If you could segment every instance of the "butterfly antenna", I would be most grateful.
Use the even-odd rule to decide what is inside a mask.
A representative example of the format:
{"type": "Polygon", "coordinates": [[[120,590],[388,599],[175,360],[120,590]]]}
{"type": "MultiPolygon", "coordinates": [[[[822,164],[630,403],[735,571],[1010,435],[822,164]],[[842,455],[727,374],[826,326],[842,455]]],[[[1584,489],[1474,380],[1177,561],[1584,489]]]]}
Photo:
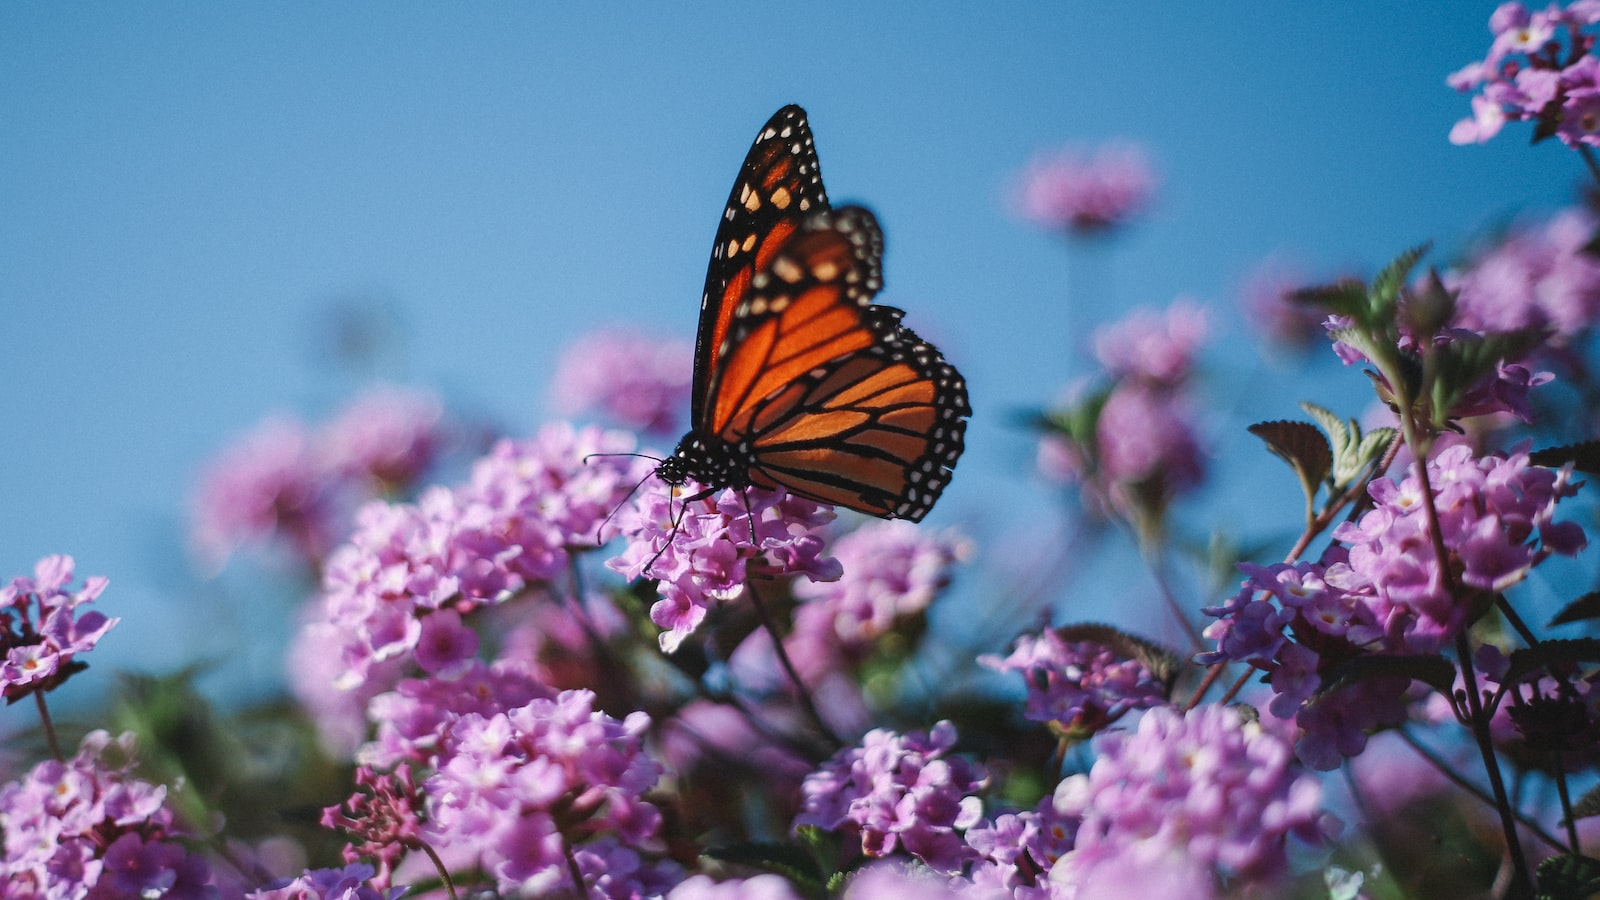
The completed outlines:
{"type": "MultiPolygon", "coordinates": [[[[682,500],[672,516],[671,528],[667,537],[662,545],[648,561],[642,571],[649,575],[654,564],[672,544],[680,530],[683,518],[686,514],[687,503],[701,495],[694,497],[682,500]]],[[[669,494],[669,509],[673,495],[674,491],[669,494]]]]}
{"type": "MultiPolygon", "coordinates": [[[[626,506],[629,501],[648,479],[654,475],[653,471],[644,476],[607,515],[597,528],[595,548],[604,545],[603,532],[605,527],[622,507],[626,506]]],[[[590,454],[590,456],[602,455],[611,456],[623,455],[630,456],[640,456],[647,459],[652,457],[645,457],[639,454],[590,454]]],[[[586,464],[588,456],[584,458],[586,464]]]]}

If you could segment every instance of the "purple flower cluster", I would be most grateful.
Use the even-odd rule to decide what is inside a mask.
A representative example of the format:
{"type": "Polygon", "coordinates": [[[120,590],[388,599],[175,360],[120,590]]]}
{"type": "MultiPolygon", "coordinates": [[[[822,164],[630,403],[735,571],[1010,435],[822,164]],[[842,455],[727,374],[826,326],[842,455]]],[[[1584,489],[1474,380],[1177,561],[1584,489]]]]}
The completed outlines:
{"type": "Polygon", "coordinates": [[[1057,788],[1054,805],[1058,814],[1079,819],[1073,848],[1058,859],[1049,874],[1060,898],[1113,896],[1109,889],[1116,884],[1126,896],[1210,896],[1225,878],[1231,888],[1267,888],[1287,872],[1289,837],[1315,844],[1330,837],[1335,825],[1321,810],[1321,785],[1314,776],[1297,768],[1289,743],[1228,707],[1208,704],[1184,713],[1161,707],[1143,714],[1135,731],[1107,731],[1097,739],[1098,755],[1089,773],[1069,776],[1057,788]],[[1187,888],[1177,894],[1153,888],[1173,881],[1187,888]]]}
{"type": "Polygon", "coordinates": [[[1017,210],[1024,218],[1049,230],[1078,235],[1103,234],[1127,222],[1148,208],[1157,183],[1145,151],[1134,143],[1111,143],[1090,151],[1072,148],[1034,158],[1022,173],[1015,198],[1017,210]]]}
{"type": "Polygon", "coordinates": [[[201,857],[191,854],[179,839],[185,837],[165,803],[167,789],[131,777],[132,734],[113,739],[104,731],[93,731],[84,738],[78,753],[65,763],[50,759],[38,764],[22,779],[0,786],[0,830],[3,834],[4,857],[0,862],[3,896],[20,900],[71,900],[157,896],[174,900],[203,900],[217,896],[209,867],[201,857]]]}
{"type": "Polygon", "coordinates": [[[1051,432],[1040,445],[1039,466],[1045,474],[1068,484],[1081,484],[1086,505],[1099,513],[1138,517],[1159,513],[1172,498],[1198,485],[1204,478],[1202,451],[1187,411],[1187,384],[1192,375],[1196,352],[1208,329],[1204,309],[1181,299],[1163,313],[1141,310],[1096,332],[1094,343],[1096,355],[1107,371],[1109,388],[1078,401],[1095,405],[1093,434],[1051,432]]]}
{"type": "Polygon", "coordinates": [[[981,767],[948,753],[958,740],[954,725],[942,720],[928,733],[899,734],[880,728],[865,734],[860,746],[842,750],[805,779],[802,789],[805,806],[794,822],[794,827],[813,826],[859,839],[861,852],[868,857],[885,857],[900,849],[940,872],[955,873],[979,855],[958,833],[982,820],[982,800],[974,794],[987,785],[987,775],[981,767]]]}
{"type": "Polygon", "coordinates": [[[328,557],[316,623],[325,623],[342,638],[340,687],[352,689],[368,681],[374,666],[396,658],[412,658],[425,671],[446,674],[463,665],[477,650],[476,637],[459,617],[482,606],[496,604],[562,573],[575,549],[594,546],[598,527],[646,471],[638,458],[590,454],[627,452],[634,446],[631,435],[555,423],[527,441],[504,440],[474,466],[469,483],[454,489],[430,488],[413,504],[370,503],[358,513],[356,533],[328,557]]]}
{"type": "Polygon", "coordinates": [[[1472,99],[1473,115],[1456,123],[1449,135],[1454,144],[1484,143],[1496,135],[1508,120],[1536,121],[1543,137],[1553,133],[1569,146],[1600,144],[1600,61],[1591,55],[1596,36],[1582,30],[1600,21],[1600,1],[1577,0],[1564,9],[1554,4],[1544,10],[1531,12],[1520,2],[1503,3],[1493,13],[1488,24],[1494,37],[1487,56],[1448,76],[1447,84],[1465,94],[1481,89],[1472,99]]]}
{"type": "Polygon", "coordinates": [[[372,867],[361,864],[350,864],[341,869],[327,869],[309,870],[298,876],[277,881],[268,887],[246,894],[247,900],[397,900],[408,890],[402,887],[383,890],[369,883],[375,874],[372,867]]]}
{"type": "Polygon", "coordinates": [[[698,500],[683,500],[702,490],[692,483],[677,489],[655,478],[642,489],[637,504],[616,516],[619,529],[628,542],[625,551],[606,565],[629,579],[644,577],[658,579],[659,600],[650,608],[651,621],[665,629],[658,641],[669,654],[701,623],[712,603],[734,600],[744,592],[746,579],[754,575],[772,576],[802,574],[817,582],[839,579],[842,566],[833,558],[824,556],[823,527],[834,519],[833,509],[780,490],[728,489],[698,500]]]}
{"type": "Polygon", "coordinates": [[[965,839],[982,857],[971,873],[968,896],[1013,898],[1017,900],[1050,900],[1056,895],[1048,877],[1056,862],[1073,848],[1078,824],[1077,816],[1064,814],[1058,810],[1054,796],[1047,796],[1032,810],[1001,814],[991,822],[986,820],[968,829],[965,839]]]}
{"type": "Polygon", "coordinates": [[[1166,702],[1166,684],[1142,662],[1120,655],[1104,644],[1089,640],[1069,641],[1056,629],[1047,629],[1037,635],[1021,635],[1009,657],[983,656],[978,662],[1002,672],[1011,671],[1023,673],[1027,683],[1026,716],[1031,720],[1049,723],[1067,735],[1084,736],[1094,734],[1132,710],[1162,705],[1166,702]]]}
{"type": "Polygon", "coordinates": [[[971,555],[971,542],[954,531],[925,529],[906,521],[871,521],[834,541],[832,551],[843,570],[840,578],[831,582],[801,582],[795,585],[794,595],[805,601],[796,612],[795,632],[812,632],[846,652],[871,643],[905,620],[921,615],[949,582],[951,565],[971,555]]]}
{"type": "Polygon", "coordinates": [[[1111,377],[1117,381],[1129,380],[1160,388],[1178,388],[1191,377],[1197,354],[1209,332],[1208,316],[1204,308],[1187,298],[1180,298],[1165,310],[1137,309],[1122,319],[1097,329],[1092,339],[1095,356],[1111,377]]]}
{"type": "MultiPolygon", "coordinates": [[[[1522,362],[1501,358],[1493,369],[1465,388],[1449,409],[1439,410],[1441,414],[1454,419],[1505,413],[1531,423],[1534,415],[1529,399],[1531,389],[1549,382],[1555,377],[1550,372],[1534,371],[1522,362]]],[[[1372,362],[1362,350],[1338,337],[1340,332],[1353,326],[1353,320],[1346,316],[1329,315],[1323,327],[1333,339],[1332,349],[1346,366],[1372,362]]],[[[1425,341],[1407,330],[1402,319],[1397,346],[1403,354],[1421,367],[1425,341]]],[[[1475,341],[1485,336],[1471,329],[1459,327],[1446,327],[1432,337],[1433,346],[1444,346],[1463,341],[1475,341]]],[[[1387,385],[1386,376],[1379,377],[1387,385]]],[[[1392,392],[1392,385],[1384,389],[1392,392]]]]}
{"type": "Polygon", "coordinates": [[[1458,290],[1454,325],[1479,333],[1508,332],[1526,329],[1549,330],[1552,340],[1562,344],[1600,319],[1600,260],[1588,248],[1600,224],[1589,211],[1573,207],[1540,226],[1515,230],[1471,262],[1465,270],[1447,276],[1447,286],[1458,290]]]}
{"type": "Polygon", "coordinates": [[[444,849],[469,849],[503,892],[532,896],[552,896],[574,891],[567,856],[573,857],[592,897],[623,898],[658,895],[682,876],[674,864],[652,858],[660,840],[661,813],[641,796],[655,786],[663,769],[643,752],[642,738],[651,720],[639,711],[619,721],[595,709],[591,691],[567,691],[552,699],[535,699],[526,705],[489,716],[468,713],[453,721],[442,736],[436,772],[425,782],[429,819],[423,830],[426,840],[444,849]]]}
{"type": "Polygon", "coordinates": [[[687,342],[621,329],[600,331],[579,339],[564,351],[558,363],[549,394],[560,414],[571,416],[597,413],[616,425],[656,436],[674,436],[683,430],[683,411],[689,407],[693,347],[687,342]]]}
{"type": "Polygon", "coordinates": [[[1371,730],[1403,721],[1406,678],[1370,678],[1310,703],[1328,669],[1363,653],[1428,654],[1445,647],[1483,604],[1480,598],[1504,590],[1553,553],[1573,555],[1587,543],[1580,525],[1554,521],[1557,502],[1577,492],[1569,471],[1531,466],[1526,450],[1475,458],[1468,446],[1456,444],[1440,452],[1428,467],[1451,576],[1447,578],[1434,556],[1421,484],[1415,473],[1399,483],[1379,478],[1369,488],[1375,506],[1358,520],[1342,524],[1333,534],[1339,542],[1317,563],[1239,566],[1247,577],[1240,592],[1225,605],[1204,610],[1218,619],[1205,632],[1219,647],[1200,661],[1240,660],[1265,671],[1276,695],[1269,708],[1281,718],[1294,718],[1302,733],[1297,748],[1303,761],[1321,770],[1335,767],[1341,758],[1360,753],[1371,730]]]}
{"type": "Polygon", "coordinates": [[[312,569],[336,543],[352,508],[364,499],[409,487],[423,475],[448,443],[451,427],[444,422],[441,402],[431,393],[381,386],[361,395],[324,427],[315,431],[294,417],[270,417],[222,452],[203,472],[192,500],[191,544],[203,564],[218,569],[238,547],[279,537],[312,569]]]}
{"type": "Polygon", "coordinates": [[[74,561],[70,556],[54,555],[38,561],[33,578],[18,577],[0,591],[0,650],[5,654],[0,664],[0,696],[10,703],[35,692],[52,690],[86,665],[74,657],[92,649],[101,637],[120,621],[97,612],[78,612],[79,607],[96,599],[108,584],[104,577],[89,577],[77,593],[66,590],[73,578],[74,561]]]}

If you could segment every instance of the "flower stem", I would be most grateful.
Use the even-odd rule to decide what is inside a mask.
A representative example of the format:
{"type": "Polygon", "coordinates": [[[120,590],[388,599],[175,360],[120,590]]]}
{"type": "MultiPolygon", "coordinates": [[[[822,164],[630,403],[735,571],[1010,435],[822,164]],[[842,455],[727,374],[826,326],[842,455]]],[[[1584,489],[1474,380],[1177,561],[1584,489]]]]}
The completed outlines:
{"type": "Polygon", "coordinates": [[[47,708],[44,691],[35,691],[36,704],[41,718],[42,728],[50,751],[53,757],[59,762],[65,761],[52,720],[47,708]]]}
{"type": "Polygon", "coordinates": [[[761,625],[771,637],[775,653],[782,667],[793,684],[801,707],[819,733],[831,746],[843,746],[822,718],[814,702],[808,687],[804,683],[789,657],[767,608],[753,585],[747,582],[745,588],[751,599],[761,625]]]}
{"type": "MultiPolygon", "coordinates": [[[[1483,706],[1472,658],[1472,648],[1465,625],[1455,635],[1455,647],[1469,712],[1470,726],[1478,747],[1500,817],[1507,850],[1513,870],[1513,896],[1533,897],[1533,886],[1522,851],[1516,825],[1516,817],[1507,794],[1489,731],[1489,717],[1483,706]]],[[[1431,542],[1443,587],[1450,597],[1460,599],[1460,591],[1452,575],[1427,463],[1427,442],[1417,441],[1417,429],[1409,416],[1402,416],[1402,428],[1413,453],[1431,542]]]]}
{"type": "MultiPolygon", "coordinates": [[[[1398,735],[1422,758],[1442,775],[1462,790],[1489,806],[1494,806],[1494,799],[1480,787],[1474,784],[1455,771],[1449,763],[1439,757],[1405,729],[1397,729],[1398,735]]],[[[1517,818],[1521,825],[1529,830],[1532,834],[1551,847],[1558,850],[1563,849],[1561,842],[1535,822],[1518,813],[1517,818]]]]}
{"type": "Polygon", "coordinates": [[[428,843],[421,841],[417,841],[414,846],[423,851],[435,867],[439,874],[442,882],[447,891],[450,900],[457,900],[457,893],[450,874],[442,860],[428,843]]]}
{"type": "Polygon", "coordinates": [[[1579,837],[1576,828],[1576,818],[1573,811],[1566,772],[1561,752],[1557,751],[1551,754],[1556,784],[1569,843],[1568,852],[1574,856],[1580,853],[1579,837]]]}

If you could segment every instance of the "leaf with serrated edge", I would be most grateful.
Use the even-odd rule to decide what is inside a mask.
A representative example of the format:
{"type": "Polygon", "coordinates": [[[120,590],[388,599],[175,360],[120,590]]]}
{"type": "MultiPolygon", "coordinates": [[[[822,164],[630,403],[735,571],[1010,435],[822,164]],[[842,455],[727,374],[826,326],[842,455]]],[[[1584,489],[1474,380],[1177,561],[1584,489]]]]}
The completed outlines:
{"type": "Polygon", "coordinates": [[[1560,855],[1545,859],[1537,868],[1537,896],[1543,900],[1585,900],[1600,891],[1600,861],[1584,856],[1560,855]]]}
{"type": "Polygon", "coordinates": [[[1422,682],[1447,695],[1453,687],[1456,672],[1454,666],[1442,657],[1434,655],[1373,654],[1354,658],[1335,667],[1323,676],[1323,685],[1316,693],[1316,698],[1324,697],[1351,683],[1369,678],[1399,676],[1422,682]]]}
{"type": "Polygon", "coordinates": [[[1587,593],[1569,603],[1549,621],[1548,627],[1554,627],[1581,621],[1600,619],[1600,591],[1587,593]]]}
{"type": "Polygon", "coordinates": [[[1507,674],[1500,679],[1502,683],[1515,682],[1527,675],[1553,665],[1563,665],[1600,662],[1600,638],[1578,638],[1563,640],[1544,641],[1533,647],[1520,648],[1510,653],[1507,674]]]}
{"type": "Polygon", "coordinates": [[[1557,468],[1570,462],[1576,470],[1592,475],[1600,474],[1600,441],[1589,441],[1581,443],[1537,450],[1530,453],[1530,462],[1534,465],[1551,468],[1557,468]]]}
{"type": "Polygon", "coordinates": [[[1308,511],[1313,507],[1317,491],[1333,466],[1334,453],[1327,439],[1309,423],[1283,420],[1252,424],[1247,430],[1263,440],[1269,450],[1290,464],[1300,481],[1306,500],[1308,511]]]}

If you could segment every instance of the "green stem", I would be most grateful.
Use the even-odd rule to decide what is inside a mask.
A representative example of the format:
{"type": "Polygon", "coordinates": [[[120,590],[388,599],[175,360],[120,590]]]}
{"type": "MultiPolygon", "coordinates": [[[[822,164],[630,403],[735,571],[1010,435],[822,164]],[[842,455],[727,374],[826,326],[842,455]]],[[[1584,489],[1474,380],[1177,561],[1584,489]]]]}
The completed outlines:
{"type": "Polygon", "coordinates": [[[36,704],[40,715],[42,727],[51,754],[59,762],[64,762],[65,758],[60,747],[52,719],[48,711],[44,691],[35,691],[36,704]]]}
{"type": "MultiPolygon", "coordinates": [[[[1533,897],[1533,885],[1521,847],[1515,815],[1509,799],[1489,731],[1489,716],[1484,710],[1472,657],[1472,650],[1467,632],[1464,627],[1455,637],[1455,645],[1469,713],[1470,724],[1498,810],[1513,872],[1513,897],[1533,897]]],[[[1459,598],[1460,592],[1451,573],[1448,550],[1445,545],[1427,462],[1428,444],[1418,440],[1416,426],[1410,414],[1401,416],[1402,431],[1414,457],[1430,539],[1441,581],[1448,596],[1459,598]]],[[[1411,403],[1405,403],[1401,409],[1411,410],[1411,403]]]]}
{"type": "Polygon", "coordinates": [[[793,684],[802,709],[823,738],[832,746],[836,748],[843,745],[822,718],[807,687],[799,675],[788,655],[781,636],[778,632],[766,606],[752,584],[746,583],[745,588],[751,599],[761,625],[768,633],[780,664],[793,684]]]}
{"type": "Polygon", "coordinates": [[[450,874],[442,860],[428,843],[421,841],[415,843],[416,848],[422,850],[436,868],[451,900],[457,900],[457,893],[450,874]]]}
{"type": "MultiPolygon", "coordinates": [[[[1400,737],[1422,758],[1438,772],[1458,787],[1488,806],[1495,806],[1493,798],[1481,788],[1469,781],[1454,770],[1449,763],[1439,757],[1421,743],[1408,731],[1403,728],[1396,730],[1400,737]]],[[[1550,834],[1537,823],[1517,813],[1518,822],[1540,840],[1556,850],[1564,849],[1561,841],[1550,834]]]]}

